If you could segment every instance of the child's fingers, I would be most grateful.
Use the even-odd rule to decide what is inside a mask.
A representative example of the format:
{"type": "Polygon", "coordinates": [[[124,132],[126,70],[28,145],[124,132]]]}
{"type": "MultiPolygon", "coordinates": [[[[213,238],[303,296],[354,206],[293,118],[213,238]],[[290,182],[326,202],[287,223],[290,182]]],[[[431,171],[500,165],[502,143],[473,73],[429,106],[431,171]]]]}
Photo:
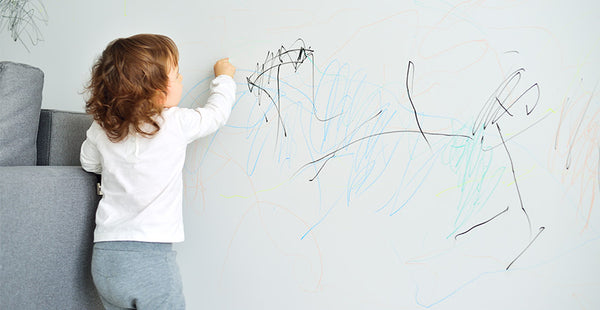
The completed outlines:
{"type": "Polygon", "coordinates": [[[223,75],[224,74],[233,77],[235,73],[235,67],[229,62],[229,58],[227,57],[228,58],[224,58],[217,61],[214,66],[214,70],[215,76],[223,75]]]}

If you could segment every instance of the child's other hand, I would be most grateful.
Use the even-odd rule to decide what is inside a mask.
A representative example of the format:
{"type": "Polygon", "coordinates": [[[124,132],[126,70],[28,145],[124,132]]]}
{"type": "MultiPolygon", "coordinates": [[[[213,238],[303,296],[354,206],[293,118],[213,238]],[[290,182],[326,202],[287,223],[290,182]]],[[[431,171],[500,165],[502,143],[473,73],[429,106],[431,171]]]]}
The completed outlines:
{"type": "Polygon", "coordinates": [[[214,72],[215,76],[223,75],[227,75],[233,78],[236,68],[229,62],[229,58],[225,58],[220,60],[219,60],[215,63],[214,68],[214,72]]]}

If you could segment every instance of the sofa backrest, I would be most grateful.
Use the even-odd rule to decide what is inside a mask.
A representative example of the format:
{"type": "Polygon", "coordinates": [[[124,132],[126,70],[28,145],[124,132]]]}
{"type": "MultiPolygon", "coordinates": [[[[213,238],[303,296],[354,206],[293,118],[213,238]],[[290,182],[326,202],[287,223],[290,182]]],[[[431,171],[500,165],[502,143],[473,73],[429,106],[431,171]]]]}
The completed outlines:
{"type": "Polygon", "coordinates": [[[0,66],[0,166],[32,166],[36,164],[36,136],[38,128],[44,78],[43,72],[39,69],[28,65],[5,61],[1,61],[0,66]]]}
{"type": "Polygon", "coordinates": [[[44,166],[80,166],[79,154],[81,145],[86,137],[86,132],[93,120],[91,116],[84,113],[70,112],[43,109],[40,114],[39,129],[37,137],[37,165],[44,166]]]}

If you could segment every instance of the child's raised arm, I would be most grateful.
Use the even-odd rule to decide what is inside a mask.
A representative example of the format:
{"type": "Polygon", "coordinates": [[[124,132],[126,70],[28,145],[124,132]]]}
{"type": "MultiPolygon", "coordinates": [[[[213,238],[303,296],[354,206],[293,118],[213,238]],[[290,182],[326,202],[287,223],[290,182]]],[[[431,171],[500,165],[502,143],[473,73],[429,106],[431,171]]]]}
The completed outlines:
{"type": "Polygon", "coordinates": [[[210,84],[210,93],[204,106],[193,109],[182,109],[174,110],[177,115],[182,129],[189,143],[196,139],[212,134],[225,124],[230,116],[231,110],[235,100],[236,88],[236,84],[233,78],[235,71],[235,67],[230,63],[227,57],[216,62],[214,66],[215,79],[210,84]]]}

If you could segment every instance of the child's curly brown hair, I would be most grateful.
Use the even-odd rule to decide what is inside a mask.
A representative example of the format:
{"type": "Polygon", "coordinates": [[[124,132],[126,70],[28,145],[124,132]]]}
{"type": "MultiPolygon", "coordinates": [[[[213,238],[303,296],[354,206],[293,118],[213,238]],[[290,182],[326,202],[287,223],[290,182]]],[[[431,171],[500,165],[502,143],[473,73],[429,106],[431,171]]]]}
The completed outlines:
{"type": "Polygon", "coordinates": [[[118,142],[124,139],[132,130],[146,137],[154,136],[160,129],[160,125],[156,122],[156,117],[161,115],[163,108],[162,104],[166,97],[169,78],[169,69],[178,67],[178,50],[175,44],[169,37],[153,34],[140,34],[125,38],[116,39],[109,44],[94,64],[90,81],[86,88],[89,97],[86,101],[86,112],[92,115],[104,130],[111,141],[118,142]]]}

